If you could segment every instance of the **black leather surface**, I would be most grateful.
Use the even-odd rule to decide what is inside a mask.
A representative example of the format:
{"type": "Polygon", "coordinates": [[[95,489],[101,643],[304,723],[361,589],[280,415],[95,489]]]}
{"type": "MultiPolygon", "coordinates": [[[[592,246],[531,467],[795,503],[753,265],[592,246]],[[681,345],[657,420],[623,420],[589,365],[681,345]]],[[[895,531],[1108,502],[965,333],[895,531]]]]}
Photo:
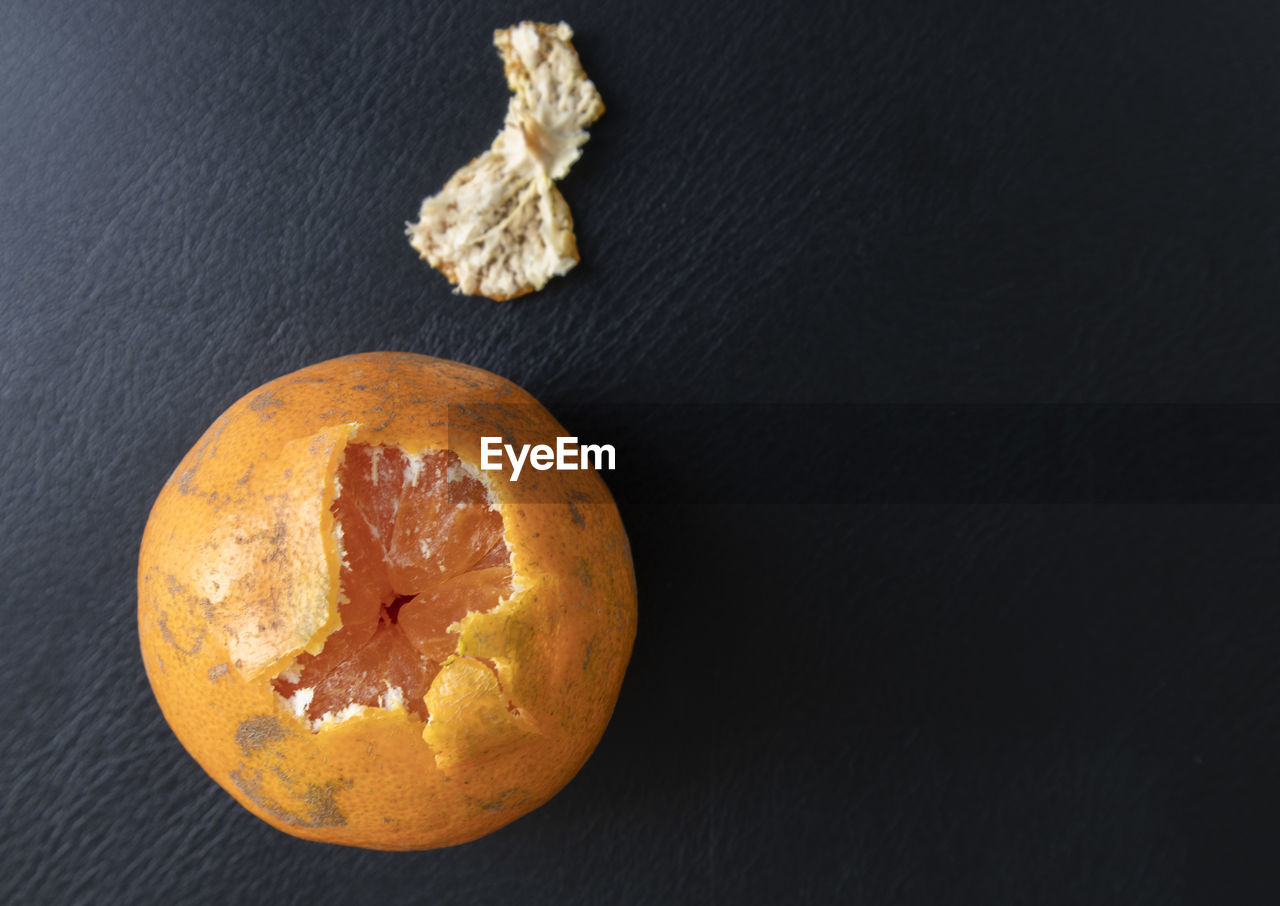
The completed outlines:
{"type": "MultiPolygon", "coordinates": [[[[616,478],[642,589],[640,639],[615,718],[597,754],[559,798],[499,833],[455,850],[393,856],[304,843],[274,831],[234,804],[179,747],[154,704],[136,651],[134,576],[138,541],[154,496],[177,461],[221,409],[263,381],[323,358],[369,349],[405,349],[461,360],[509,376],[557,411],[638,403],[658,422],[662,403],[1276,402],[1280,392],[1280,71],[1280,16],[1274,3],[843,3],[279,4],[222,2],[53,3],[13,0],[0,7],[0,705],[0,901],[8,903],[1086,903],[1157,904],[1275,902],[1279,520],[1267,506],[937,504],[790,505],[727,471],[710,503],[645,503],[645,488],[698,485],[679,446],[641,445],[616,478]],[[531,299],[503,306],[458,296],[410,250],[402,232],[421,199],[492,140],[506,103],[491,31],[521,18],[566,18],[608,109],[565,184],[584,263],[531,299]]],[[[807,427],[677,425],[690,452],[754,431],[780,471],[806,468],[805,449],[836,435],[817,417],[807,427]]],[[[1061,440],[1030,437],[1010,461],[1035,462],[1061,440]]]]}

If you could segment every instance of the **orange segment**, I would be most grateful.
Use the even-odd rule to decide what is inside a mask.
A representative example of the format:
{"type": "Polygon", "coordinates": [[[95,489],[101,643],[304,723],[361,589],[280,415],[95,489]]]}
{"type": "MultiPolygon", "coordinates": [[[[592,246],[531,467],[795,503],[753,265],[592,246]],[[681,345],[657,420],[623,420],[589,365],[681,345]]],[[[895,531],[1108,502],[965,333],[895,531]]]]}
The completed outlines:
{"type": "Polygon", "coordinates": [[[425,656],[440,661],[457,651],[458,636],[447,631],[448,626],[461,619],[469,612],[482,612],[493,607],[511,591],[511,572],[509,567],[497,566],[467,572],[450,579],[431,590],[415,597],[403,606],[399,615],[399,623],[406,636],[425,656]]]}
{"type": "Polygon", "coordinates": [[[333,510],[343,531],[342,542],[343,564],[339,583],[346,600],[340,604],[343,633],[358,635],[360,644],[368,640],[376,629],[382,614],[383,603],[395,595],[386,576],[383,552],[362,512],[345,493],[334,502],[333,510]]]}
{"type": "Polygon", "coordinates": [[[415,485],[406,482],[400,501],[400,517],[397,521],[389,554],[391,581],[397,592],[403,594],[420,593],[472,567],[502,539],[502,517],[488,506],[487,493],[480,482],[468,477],[450,479],[444,456],[428,456],[415,485]],[[430,487],[422,487],[429,480],[430,487]]]}
{"type": "Polygon", "coordinates": [[[314,722],[352,706],[393,707],[402,704],[424,720],[428,715],[423,698],[445,659],[456,653],[458,637],[446,629],[468,613],[491,610],[512,590],[510,556],[503,539],[503,522],[482,482],[464,473],[455,454],[444,450],[409,456],[396,447],[349,444],[334,478],[339,490],[331,508],[340,532],[343,558],[339,610],[342,626],[331,634],[318,654],[301,653],[293,668],[273,681],[276,691],[314,722]]]}
{"type": "Polygon", "coordinates": [[[427,716],[423,698],[430,683],[427,674],[434,673],[426,659],[393,627],[388,627],[317,679],[307,711],[311,714],[339,713],[351,705],[388,706],[399,701],[423,718],[427,716]]]}
{"type": "Polygon", "coordinates": [[[399,501],[398,515],[387,551],[387,561],[391,583],[398,594],[415,594],[441,579],[437,559],[441,544],[442,523],[449,509],[446,462],[440,456],[427,455],[412,460],[406,470],[399,501]]]}
{"type": "Polygon", "coordinates": [[[408,457],[397,447],[354,444],[346,452],[340,477],[346,501],[362,516],[371,536],[380,546],[384,554],[389,547],[408,461],[408,457]]]}

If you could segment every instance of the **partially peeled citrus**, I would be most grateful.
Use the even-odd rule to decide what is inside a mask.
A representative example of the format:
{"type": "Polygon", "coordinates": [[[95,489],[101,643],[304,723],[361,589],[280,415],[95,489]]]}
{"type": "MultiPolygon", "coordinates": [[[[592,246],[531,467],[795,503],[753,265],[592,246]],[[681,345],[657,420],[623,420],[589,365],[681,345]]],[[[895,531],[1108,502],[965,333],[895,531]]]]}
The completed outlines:
{"type": "Polygon", "coordinates": [[[516,485],[505,472],[481,471],[481,436],[551,444],[565,432],[536,400],[511,383],[478,369],[423,356],[374,352],[325,362],[273,381],[231,406],[182,460],[154,504],[142,543],[139,568],[139,631],[145,666],[162,711],[178,738],[210,775],[248,809],[281,830],[310,839],[381,849],[420,849],[466,842],[504,825],[548,800],[576,773],[600,739],[617,697],[636,629],[635,583],[626,535],[605,486],[595,471],[523,471],[516,485]]]}

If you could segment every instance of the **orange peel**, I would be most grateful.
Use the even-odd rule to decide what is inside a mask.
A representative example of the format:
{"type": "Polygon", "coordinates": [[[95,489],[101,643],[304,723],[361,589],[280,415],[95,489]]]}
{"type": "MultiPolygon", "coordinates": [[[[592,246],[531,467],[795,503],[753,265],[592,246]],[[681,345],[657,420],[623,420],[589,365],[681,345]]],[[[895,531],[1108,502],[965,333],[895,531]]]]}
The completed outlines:
{"type": "Polygon", "coordinates": [[[552,277],[564,275],[578,263],[579,255],[569,207],[554,183],[566,175],[589,137],[585,128],[604,112],[603,100],[583,69],[571,41],[573,31],[563,22],[556,25],[526,21],[494,33],[511,94],[503,127],[488,150],[455,173],[438,193],[422,201],[418,222],[406,226],[411,245],[462,292],[504,301],[541,289],[552,277]]]}

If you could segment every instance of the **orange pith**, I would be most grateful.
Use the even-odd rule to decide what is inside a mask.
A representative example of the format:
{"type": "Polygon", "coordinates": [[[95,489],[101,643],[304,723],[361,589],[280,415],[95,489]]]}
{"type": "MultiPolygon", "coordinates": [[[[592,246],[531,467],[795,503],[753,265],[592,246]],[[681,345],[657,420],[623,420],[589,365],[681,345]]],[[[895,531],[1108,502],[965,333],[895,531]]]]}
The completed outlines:
{"type": "Polygon", "coordinates": [[[396,446],[350,444],[346,447],[336,475],[339,489],[331,508],[341,532],[340,611],[342,626],[327,637],[319,654],[302,653],[291,668],[273,681],[274,690],[313,721],[350,712],[350,706],[383,707],[402,705],[424,721],[430,717],[424,698],[444,659],[457,653],[458,634],[448,629],[468,613],[492,610],[513,590],[510,555],[503,538],[503,520],[483,482],[467,472],[454,452],[441,450],[411,456],[396,446]]]}

